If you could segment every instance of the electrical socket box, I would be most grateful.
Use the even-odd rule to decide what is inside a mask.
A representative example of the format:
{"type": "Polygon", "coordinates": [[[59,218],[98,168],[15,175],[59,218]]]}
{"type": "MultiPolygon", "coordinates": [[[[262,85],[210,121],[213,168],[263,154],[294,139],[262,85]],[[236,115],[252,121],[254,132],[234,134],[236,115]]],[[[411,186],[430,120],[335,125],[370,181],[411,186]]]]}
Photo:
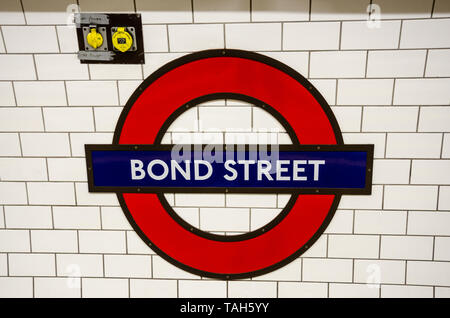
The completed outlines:
{"type": "Polygon", "coordinates": [[[145,62],[141,15],[139,14],[119,14],[97,13],[78,13],[74,15],[79,48],[78,57],[81,63],[87,63],[92,64],[96,63],[109,64],[144,64],[145,62]]]}

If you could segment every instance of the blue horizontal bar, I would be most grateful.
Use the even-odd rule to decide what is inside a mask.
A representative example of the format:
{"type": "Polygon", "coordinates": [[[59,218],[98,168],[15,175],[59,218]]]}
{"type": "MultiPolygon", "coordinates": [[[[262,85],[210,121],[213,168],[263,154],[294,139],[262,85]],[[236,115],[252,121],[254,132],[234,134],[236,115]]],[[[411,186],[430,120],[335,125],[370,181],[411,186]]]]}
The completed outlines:
{"type": "Polygon", "coordinates": [[[191,188],[262,189],[363,189],[367,188],[368,160],[369,156],[367,150],[355,151],[344,150],[322,151],[306,151],[302,150],[290,151],[281,151],[269,154],[251,150],[241,151],[216,151],[213,156],[207,156],[201,151],[193,151],[183,154],[181,160],[174,156],[170,150],[90,150],[88,166],[92,169],[91,189],[95,189],[118,188],[151,188],[155,189],[180,188],[191,188]]]}

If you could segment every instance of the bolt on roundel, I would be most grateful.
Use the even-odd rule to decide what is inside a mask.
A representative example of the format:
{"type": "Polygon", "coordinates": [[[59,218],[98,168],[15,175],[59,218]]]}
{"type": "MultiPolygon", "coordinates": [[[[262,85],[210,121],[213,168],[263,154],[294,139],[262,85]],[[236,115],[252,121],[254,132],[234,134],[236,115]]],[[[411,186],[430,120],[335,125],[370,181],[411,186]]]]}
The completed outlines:
{"type": "Polygon", "coordinates": [[[373,145],[344,145],[341,132],[329,105],[311,83],[291,68],[269,57],[241,50],[207,50],[184,56],[165,65],[147,78],[131,96],[120,116],[111,145],[85,145],[90,192],[115,192],[126,216],[136,232],[157,254],[179,268],[201,276],[224,279],[246,278],[271,272],[291,262],[313,245],[332,219],[342,194],[366,195],[371,193],[373,152],[373,145]],[[217,99],[236,99],[251,103],[266,110],[282,124],[292,140],[294,145],[162,145],[161,140],[171,123],[184,111],[201,103],[217,99]],[[166,200],[163,193],[292,193],[291,199],[277,217],[263,227],[241,235],[223,236],[203,231],[190,225],[178,216],[166,200]]]}

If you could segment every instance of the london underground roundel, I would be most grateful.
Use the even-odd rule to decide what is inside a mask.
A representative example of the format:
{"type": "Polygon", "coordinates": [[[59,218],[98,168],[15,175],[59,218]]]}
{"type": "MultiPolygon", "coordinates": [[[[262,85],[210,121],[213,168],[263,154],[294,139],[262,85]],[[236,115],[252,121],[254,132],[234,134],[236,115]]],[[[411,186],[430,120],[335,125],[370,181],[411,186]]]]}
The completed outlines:
{"type": "Polygon", "coordinates": [[[108,145],[85,145],[90,192],[116,192],[123,211],[136,232],[157,254],[179,268],[201,276],[225,279],[245,278],[264,274],[286,265],[307,250],[323,232],[332,218],[342,195],[368,195],[371,191],[373,145],[344,145],[341,132],[329,105],[311,83],[291,68],[271,58],[251,52],[236,50],[207,50],[187,55],[165,65],[147,78],[132,95],[122,112],[116,128],[113,143],[108,145]],[[161,140],[171,123],[186,110],[201,103],[216,99],[235,99],[244,101],[266,110],[282,124],[294,143],[290,145],[162,145],[161,140]],[[287,193],[292,195],[285,208],[271,222],[256,230],[241,235],[225,236],[209,233],[192,226],[179,217],[165,199],[164,193],[287,193]]]}

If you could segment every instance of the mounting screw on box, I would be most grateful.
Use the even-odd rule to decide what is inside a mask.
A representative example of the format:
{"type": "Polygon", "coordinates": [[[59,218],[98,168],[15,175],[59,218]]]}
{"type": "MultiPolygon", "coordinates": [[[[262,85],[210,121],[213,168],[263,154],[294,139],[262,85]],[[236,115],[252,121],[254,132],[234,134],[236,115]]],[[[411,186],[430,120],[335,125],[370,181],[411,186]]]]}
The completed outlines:
{"type": "Polygon", "coordinates": [[[141,15],[139,14],[119,14],[97,13],[79,13],[75,15],[76,30],[79,48],[78,57],[81,63],[87,63],[92,64],[96,63],[111,64],[144,64],[145,62],[141,15]]]}

